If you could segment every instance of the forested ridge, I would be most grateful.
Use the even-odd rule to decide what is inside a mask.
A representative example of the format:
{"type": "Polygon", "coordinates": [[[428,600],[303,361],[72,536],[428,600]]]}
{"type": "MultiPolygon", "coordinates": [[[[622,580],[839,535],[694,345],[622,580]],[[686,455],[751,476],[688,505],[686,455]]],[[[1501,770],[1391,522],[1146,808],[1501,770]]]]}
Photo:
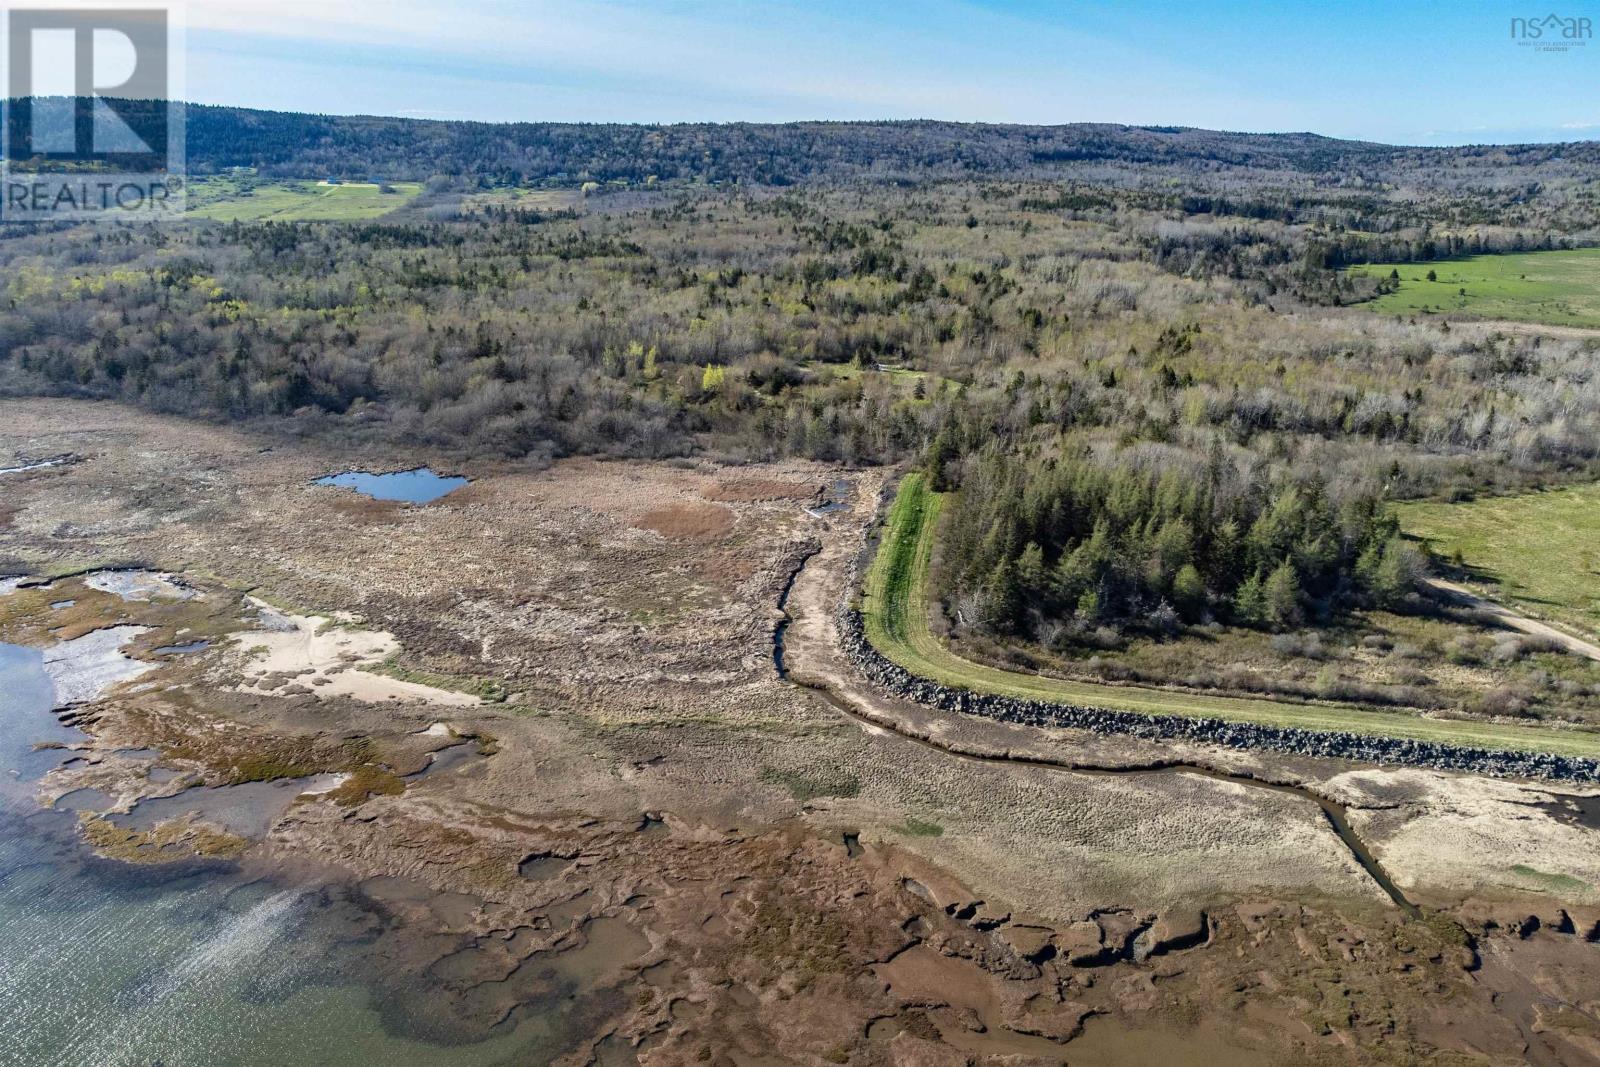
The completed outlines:
{"type": "Polygon", "coordinates": [[[773,184],[874,174],[915,178],[1018,172],[1031,168],[1109,159],[1141,164],[1188,163],[1317,171],[1340,165],[1391,163],[1420,151],[1302,134],[1267,135],[1082,123],[1054,126],[1015,126],[928,121],[687,124],[489,123],[399,118],[308,115],[189,104],[187,114],[190,160],[201,172],[233,166],[286,167],[297,177],[320,169],[351,174],[378,171],[389,177],[425,178],[436,173],[489,176],[502,181],[581,176],[601,180],[687,179],[773,184]]]}
{"type": "Polygon", "coordinates": [[[196,174],[249,165],[289,177],[331,176],[423,180],[436,175],[484,178],[501,183],[561,179],[733,182],[766,185],[872,176],[917,181],[935,177],[1027,177],[1063,175],[1090,163],[1130,164],[1146,170],[1287,172],[1311,182],[1358,188],[1405,181],[1460,182],[1546,181],[1600,164],[1600,148],[1593,142],[1424,148],[1335,139],[1310,133],[1252,134],[1185,128],[1084,123],[1038,126],[922,121],[687,124],[495,123],[361,116],[310,115],[191,104],[186,107],[188,150],[196,174]]]}

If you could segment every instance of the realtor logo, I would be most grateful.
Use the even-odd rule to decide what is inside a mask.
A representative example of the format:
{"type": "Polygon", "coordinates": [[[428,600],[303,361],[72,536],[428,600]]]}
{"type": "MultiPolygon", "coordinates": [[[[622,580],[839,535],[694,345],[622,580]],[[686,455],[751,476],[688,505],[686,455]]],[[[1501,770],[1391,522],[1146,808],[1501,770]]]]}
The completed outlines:
{"type": "Polygon", "coordinates": [[[1520,47],[1528,47],[1538,51],[1567,51],[1575,47],[1584,47],[1593,36],[1593,23],[1590,17],[1567,17],[1552,13],[1541,17],[1513,17],[1510,21],[1510,36],[1520,47]]]}
{"type": "Polygon", "coordinates": [[[183,212],[183,106],[175,81],[180,73],[173,8],[40,6],[6,8],[4,60],[8,98],[4,121],[0,123],[0,221],[20,222],[151,219],[178,218],[183,212]]]}

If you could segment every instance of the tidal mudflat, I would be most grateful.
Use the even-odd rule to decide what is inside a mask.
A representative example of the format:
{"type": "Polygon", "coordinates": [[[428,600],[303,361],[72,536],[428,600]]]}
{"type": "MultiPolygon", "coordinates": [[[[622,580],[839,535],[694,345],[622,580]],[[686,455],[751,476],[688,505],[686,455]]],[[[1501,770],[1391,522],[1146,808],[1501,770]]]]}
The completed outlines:
{"type": "MultiPolygon", "coordinates": [[[[383,941],[385,919],[351,883],[290,878],[231,863],[127,864],[97,859],[78,837],[74,811],[41,809],[34,795],[42,776],[71,757],[84,732],[62,725],[52,712],[57,697],[40,652],[0,643],[0,1014],[7,1022],[0,1063],[20,1067],[147,1067],[273,1067],[286,1063],[423,1067],[547,1061],[567,1045],[563,1032],[565,1004],[531,1009],[469,1041],[448,1019],[429,1018],[429,996],[370,956],[373,940],[383,941]]],[[[200,804],[206,816],[257,834],[284,799],[229,797],[226,810],[200,804]]],[[[151,809],[186,803],[182,796],[136,806],[132,817],[146,821],[162,813],[151,809]]],[[[86,798],[67,794],[70,809],[86,798]]],[[[83,808],[104,806],[104,795],[83,808]]]]}
{"type": "MultiPolygon", "coordinates": [[[[23,456],[70,448],[92,461],[11,476],[0,564],[0,633],[41,673],[49,651],[65,644],[127,674],[38,725],[54,749],[17,751],[39,777],[22,785],[29,827],[58,826],[71,874],[204,918],[199,927],[146,923],[174,945],[265,944],[246,975],[216,971],[251,1009],[212,1013],[277,1058],[248,1061],[184,1019],[208,1011],[178,994],[154,1015],[103,990],[83,998],[213,1062],[342,1061],[279,1027],[287,1014],[351,1031],[351,1061],[601,1064],[758,1063],[935,1063],[953,1047],[982,1067],[1021,1051],[1064,1059],[1157,1054],[1181,1062],[1342,1059],[1368,1046],[1508,1058],[1533,1045],[1571,1057],[1584,1035],[1542,1023],[1538,1005],[1582,1005],[1592,982],[1600,861],[1581,789],[1302,759],[988,722],[886,697],[855,678],[832,629],[853,563],[871,536],[882,474],[800,462],[746,466],[569,460],[538,470],[467,464],[473,484],[420,507],[308,486],[346,457],[99,405],[6,400],[5,445],[23,456]],[[1165,761],[1300,785],[1332,798],[1420,916],[1380,891],[1315,803],[1223,777],[1155,770],[1165,761]],[[308,989],[354,1018],[327,1023],[308,989]],[[836,502],[819,520],[803,507],[836,502]]],[[[85,967],[60,951],[22,984],[47,993],[85,967]]],[[[213,946],[200,964],[142,947],[165,970],[189,976],[236,950],[213,946]]],[[[11,956],[27,960],[50,942],[43,932],[11,956]]],[[[32,929],[70,924],[58,908],[32,929]]],[[[21,897],[34,909],[64,894],[21,897]]]]}

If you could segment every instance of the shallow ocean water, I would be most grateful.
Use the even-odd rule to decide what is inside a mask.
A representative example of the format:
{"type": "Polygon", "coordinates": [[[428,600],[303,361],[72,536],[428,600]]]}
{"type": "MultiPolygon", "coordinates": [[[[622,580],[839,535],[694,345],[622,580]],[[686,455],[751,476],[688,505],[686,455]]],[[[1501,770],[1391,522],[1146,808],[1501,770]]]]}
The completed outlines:
{"type": "Polygon", "coordinates": [[[287,1064],[471,1067],[505,1063],[542,1063],[553,1055],[544,1042],[561,1012],[522,1012],[520,1022],[474,1044],[438,1044],[409,1035],[428,1026],[415,1018],[416,997],[398,1010],[394,975],[377,982],[362,953],[371,919],[327,886],[249,876],[232,864],[130,865],[96,859],[79,844],[71,811],[41,809],[35,794],[38,779],[72,755],[59,748],[35,749],[36,741],[70,744],[82,736],[52,714],[53,691],[38,651],[0,643],[0,1065],[7,1067],[276,1067],[287,1064]],[[404,1015],[408,1033],[387,1025],[404,1015]]]}

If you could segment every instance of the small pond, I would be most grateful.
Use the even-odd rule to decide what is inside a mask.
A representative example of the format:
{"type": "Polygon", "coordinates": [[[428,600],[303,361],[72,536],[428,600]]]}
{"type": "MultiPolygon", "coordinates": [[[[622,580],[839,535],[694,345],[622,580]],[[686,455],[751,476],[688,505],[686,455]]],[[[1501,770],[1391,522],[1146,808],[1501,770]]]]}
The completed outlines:
{"type": "Polygon", "coordinates": [[[440,498],[470,483],[467,477],[441,475],[426,466],[409,470],[386,473],[351,471],[319,478],[314,484],[353,489],[376,500],[395,501],[424,504],[440,498]]]}
{"type": "Polygon", "coordinates": [[[833,481],[830,487],[823,495],[821,502],[805,509],[808,514],[815,518],[821,518],[833,512],[848,508],[852,487],[848,479],[841,478],[833,481]]]}

